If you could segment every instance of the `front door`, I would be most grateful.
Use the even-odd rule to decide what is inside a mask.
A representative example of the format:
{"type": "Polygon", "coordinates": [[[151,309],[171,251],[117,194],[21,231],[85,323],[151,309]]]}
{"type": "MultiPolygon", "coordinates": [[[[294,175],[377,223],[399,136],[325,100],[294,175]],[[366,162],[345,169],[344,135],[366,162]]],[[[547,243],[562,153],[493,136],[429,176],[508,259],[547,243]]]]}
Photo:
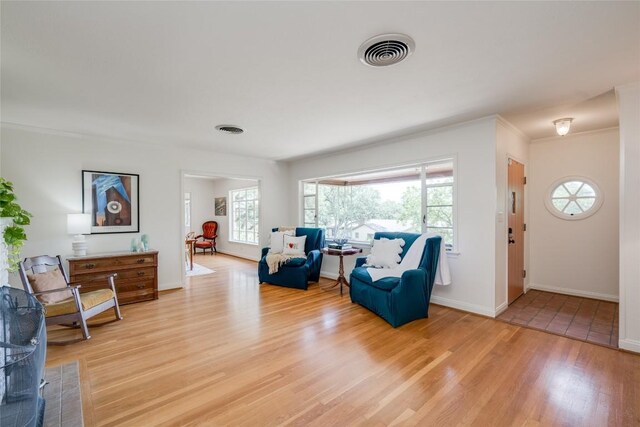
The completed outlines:
{"type": "Polygon", "coordinates": [[[510,158],[508,164],[508,277],[508,303],[510,304],[524,293],[524,278],[526,274],[524,267],[524,233],[525,229],[524,218],[524,188],[525,182],[524,165],[510,158]]]}

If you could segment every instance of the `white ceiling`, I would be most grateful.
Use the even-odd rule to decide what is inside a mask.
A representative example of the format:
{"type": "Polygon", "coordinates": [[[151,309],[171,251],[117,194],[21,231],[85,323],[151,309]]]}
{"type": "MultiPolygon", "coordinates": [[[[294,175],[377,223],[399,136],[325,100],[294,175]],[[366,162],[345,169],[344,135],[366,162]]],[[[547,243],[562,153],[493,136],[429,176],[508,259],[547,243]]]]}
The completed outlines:
{"type": "Polygon", "coordinates": [[[532,137],[552,136],[554,115],[572,115],[571,107],[610,91],[616,85],[640,80],[640,2],[268,2],[1,2],[1,122],[161,144],[195,147],[275,159],[288,159],[374,141],[388,135],[414,131],[497,113],[512,120],[532,137]],[[408,33],[416,41],[416,52],[403,64],[379,69],[363,66],[355,55],[360,44],[372,36],[384,32],[408,33]],[[213,130],[216,124],[235,124],[247,129],[243,135],[224,135],[213,130]],[[549,124],[548,129],[531,124],[536,120],[549,124]]]}

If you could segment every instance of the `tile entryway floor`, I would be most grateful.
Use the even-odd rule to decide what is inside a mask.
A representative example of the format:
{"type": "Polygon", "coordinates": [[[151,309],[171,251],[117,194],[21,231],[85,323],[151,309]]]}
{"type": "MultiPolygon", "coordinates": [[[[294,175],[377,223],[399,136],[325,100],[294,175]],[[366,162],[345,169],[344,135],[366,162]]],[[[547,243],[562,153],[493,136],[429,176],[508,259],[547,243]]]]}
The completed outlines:
{"type": "Polygon", "coordinates": [[[509,323],[549,332],[581,340],[611,347],[617,348],[618,338],[618,307],[617,303],[540,291],[530,290],[515,301],[501,314],[496,318],[509,323]]]}

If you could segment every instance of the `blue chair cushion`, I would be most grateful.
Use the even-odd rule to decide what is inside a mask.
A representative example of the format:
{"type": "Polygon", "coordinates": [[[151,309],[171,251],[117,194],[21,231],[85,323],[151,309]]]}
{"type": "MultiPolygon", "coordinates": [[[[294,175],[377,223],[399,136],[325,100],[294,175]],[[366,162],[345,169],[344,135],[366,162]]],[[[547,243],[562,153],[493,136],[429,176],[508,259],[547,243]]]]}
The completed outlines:
{"type": "Polygon", "coordinates": [[[393,290],[400,282],[400,278],[392,277],[383,278],[372,283],[372,279],[365,267],[359,267],[352,270],[352,277],[357,279],[369,285],[382,290],[389,291],[393,290]]]}

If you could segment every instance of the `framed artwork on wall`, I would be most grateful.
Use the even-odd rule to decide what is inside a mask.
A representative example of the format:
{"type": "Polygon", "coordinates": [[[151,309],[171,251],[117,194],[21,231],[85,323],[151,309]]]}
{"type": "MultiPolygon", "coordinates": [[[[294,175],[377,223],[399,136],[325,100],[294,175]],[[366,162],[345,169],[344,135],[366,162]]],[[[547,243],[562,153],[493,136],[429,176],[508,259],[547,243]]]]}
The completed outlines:
{"type": "Polygon", "coordinates": [[[227,214],[227,208],[226,197],[216,197],[215,200],[215,216],[226,216],[227,214]]]}
{"type": "Polygon", "coordinates": [[[83,212],[91,214],[92,220],[91,234],[120,233],[139,233],[139,175],[135,174],[82,170],[83,202],[83,212]]]}

